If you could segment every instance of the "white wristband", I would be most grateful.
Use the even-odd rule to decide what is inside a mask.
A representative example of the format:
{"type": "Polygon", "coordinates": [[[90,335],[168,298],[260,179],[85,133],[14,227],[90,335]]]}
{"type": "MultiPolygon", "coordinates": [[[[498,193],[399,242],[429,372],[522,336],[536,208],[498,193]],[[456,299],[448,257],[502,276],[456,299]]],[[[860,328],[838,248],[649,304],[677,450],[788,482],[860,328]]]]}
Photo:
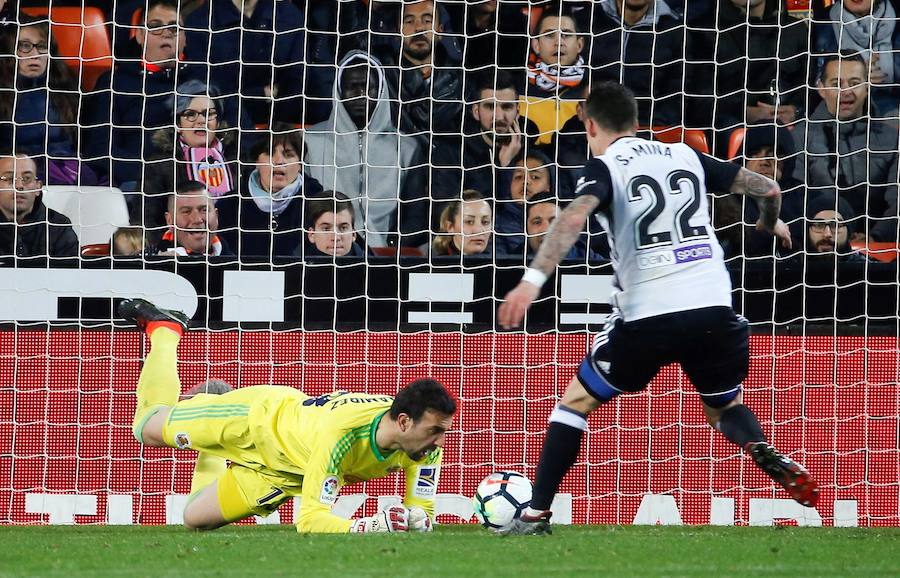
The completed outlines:
{"type": "Polygon", "coordinates": [[[548,278],[548,276],[541,271],[537,269],[532,268],[528,268],[524,274],[522,280],[530,283],[540,288],[544,285],[548,278]]]}

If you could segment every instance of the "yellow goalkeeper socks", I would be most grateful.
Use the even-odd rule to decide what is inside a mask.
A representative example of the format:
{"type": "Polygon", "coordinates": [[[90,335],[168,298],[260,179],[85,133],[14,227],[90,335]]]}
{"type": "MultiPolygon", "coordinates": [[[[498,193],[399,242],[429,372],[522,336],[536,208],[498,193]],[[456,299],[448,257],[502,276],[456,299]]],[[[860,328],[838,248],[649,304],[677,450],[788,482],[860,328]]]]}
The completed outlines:
{"type": "Polygon", "coordinates": [[[227,464],[225,459],[214,455],[203,453],[198,453],[192,478],[191,489],[191,495],[207,486],[212,482],[227,469],[227,464]]]}
{"type": "Polygon", "coordinates": [[[137,387],[137,405],[133,422],[133,434],[138,441],[142,443],[142,431],[145,424],[161,408],[173,406],[177,403],[181,388],[177,370],[177,348],[181,333],[160,324],[147,332],[152,346],[141,371],[137,387]]]}

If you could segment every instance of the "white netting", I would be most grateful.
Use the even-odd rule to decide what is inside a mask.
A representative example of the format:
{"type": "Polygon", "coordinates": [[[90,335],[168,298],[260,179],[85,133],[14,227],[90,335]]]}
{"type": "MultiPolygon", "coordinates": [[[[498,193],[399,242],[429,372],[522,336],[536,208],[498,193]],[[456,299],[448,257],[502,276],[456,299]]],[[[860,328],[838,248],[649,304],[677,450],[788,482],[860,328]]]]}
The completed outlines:
{"type": "MultiPolygon", "coordinates": [[[[775,445],[807,465],[823,485],[818,511],[800,510],[705,423],[697,396],[678,368],[665,368],[642,397],[620,399],[596,412],[579,461],[564,484],[555,519],[597,523],[765,523],[780,518],[825,525],[897,525],[900,517],[900,471],[896,238],[898,94],[893,2],[874,2],[869,14],[843,14],[838,8],[764,2],[746,14],[729,2],[445,2],[277,1],[245,2],[245,16],[230,1],[114,2],[19,4],[28,17],[0,12],[0,156],[15,150],[35,158],[45,206],[69,218],[74,225],[31,209],[29,161],[3,156],[0,189],[0,332],[0,523],[162,523],[179,521],[194,461],[186,454],[139,448],[130,431],[138,370],[147,345],[138,333],[112,323],[115,300],[142,295],[193,314],[196,327],[180,347],[183,389],[212,376],[235,384],[288,383],[314,395],[338,388],[390,394],[414,378],[433,374],[462,401],[447,447],[439,491],[442,521],[472,517],[467,500],[484,475],[501,468],[518,470],[533,478],[548,414],[583,356],[589,334],[606,316],[611,277],[602,233],[589,227],[521,332],[497,332],[494,315],[498,301],[515,282],[557,210],[555,202],[569,199],[588,152],[579,104],[590,81],[619,80],[636,91],[642,135],[690,146],[778,178],[785,191],[783,217],[791,226],[797,251],[775,249],[769,237],[753,233],[754,208],[717,195],[713,215],[734,282],[735,305],[754,325],[752,366],[745,395],[775,445]],[[879,260],[850,252],[841,235],[879,260]]],[[[374,511],[378,497],[400,494],[403,481],[393,477],[347,488],[338,512],[374,511]]],[[[260,524],[292,520],[291,504],[260,524]]]]}

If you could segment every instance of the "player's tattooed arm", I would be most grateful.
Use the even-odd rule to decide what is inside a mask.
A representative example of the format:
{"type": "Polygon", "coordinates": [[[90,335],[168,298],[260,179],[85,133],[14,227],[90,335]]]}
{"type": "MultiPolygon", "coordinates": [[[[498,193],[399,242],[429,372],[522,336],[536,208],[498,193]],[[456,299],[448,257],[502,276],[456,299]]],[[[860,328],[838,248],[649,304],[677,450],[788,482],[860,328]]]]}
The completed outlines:
{"type": "Polygon", "coordinates": [[[777,182],[767,177],[741,167],[731,187],[731,192],[746,195],[754,198],[760,211],[759,221],[762,227],[769,231],[773,231],[778,220],[781,204],[781,191],[777,182]]]}
{"type": "Polygon", "coordinates": [[[531,267],[539,270],[549,277],[553,274],[558,264],[565,256],[577,240],[584,228],[586,220],[592,214],[599,204],[599,199],[593,195],[580,195],[564,209],[548,231],[547,236],[542,243],[537,255],[532,263],[531,267]]]}

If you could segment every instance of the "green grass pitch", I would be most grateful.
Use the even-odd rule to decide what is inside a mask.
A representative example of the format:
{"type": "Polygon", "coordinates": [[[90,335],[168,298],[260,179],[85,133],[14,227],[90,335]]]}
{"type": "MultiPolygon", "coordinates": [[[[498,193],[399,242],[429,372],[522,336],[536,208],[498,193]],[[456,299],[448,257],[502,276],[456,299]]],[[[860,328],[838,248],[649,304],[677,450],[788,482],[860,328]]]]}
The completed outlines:
{"type": "Polygon", "coordinates": [[[411,576],[430,578],[445,576],[523,577],[658,576],[768,576],[809,578],[823,576],[900,576],[900,528],[799,528],[795,527],[607,526],[555,527],[553,536],[500,538],[478,527],[447,525],[430,534],[349,536],[345,535],[300,535],[290,526],[230,527],[207,533],[190,532],[178,527],[133,527],[71,526],[0,527],[0,576],[57,576],[69,578],[113,576],[158,577],[296,576],[317,577],[411,576]]]}

